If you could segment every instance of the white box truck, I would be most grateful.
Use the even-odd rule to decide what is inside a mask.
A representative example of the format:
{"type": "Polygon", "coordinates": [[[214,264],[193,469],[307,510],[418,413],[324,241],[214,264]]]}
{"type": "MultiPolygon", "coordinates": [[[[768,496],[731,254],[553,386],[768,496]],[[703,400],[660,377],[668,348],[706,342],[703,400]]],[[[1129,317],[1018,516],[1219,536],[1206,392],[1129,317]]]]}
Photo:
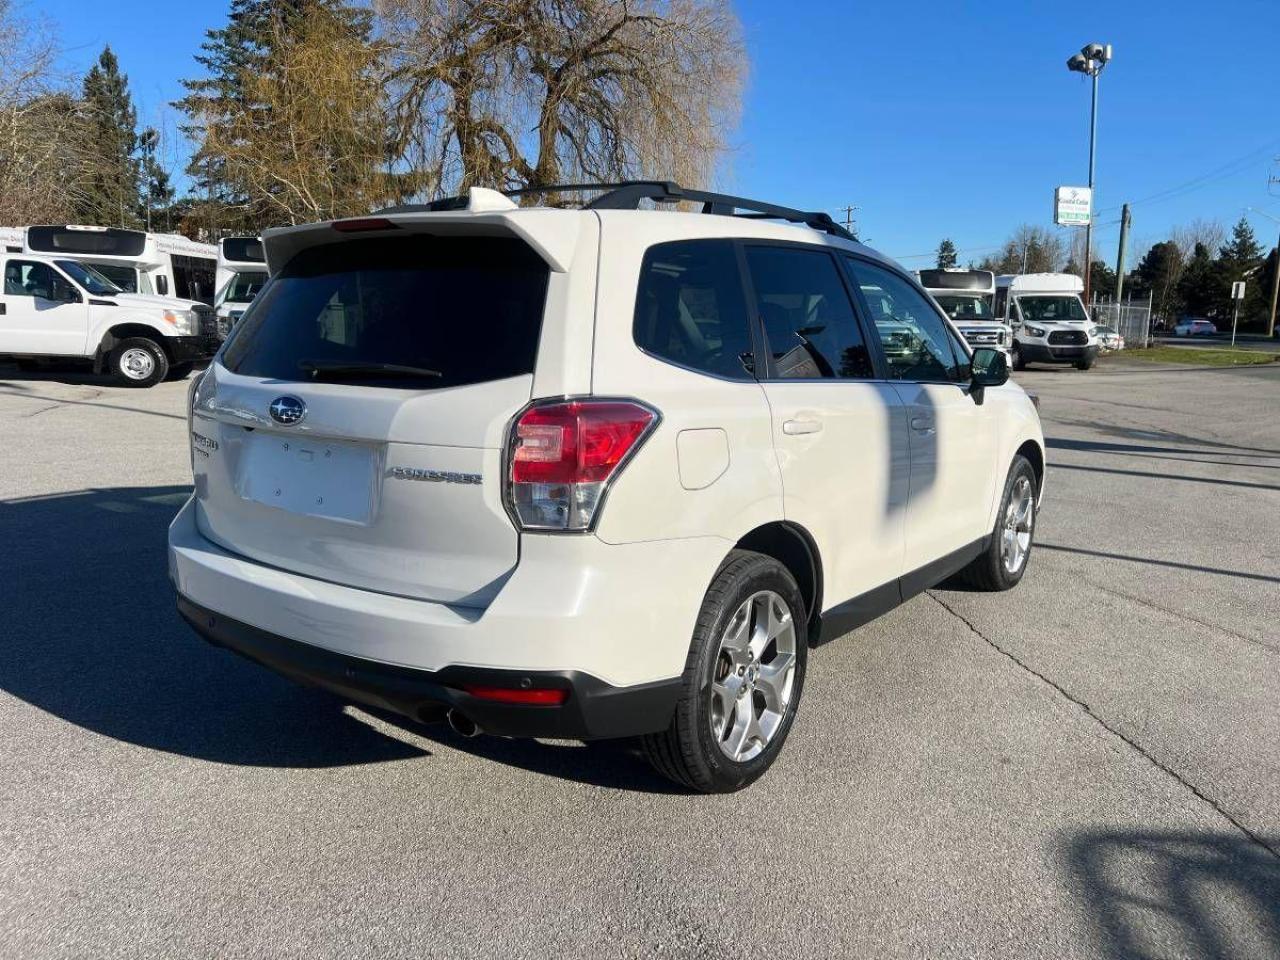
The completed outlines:
{"type": "Polygon", "coordinates": [[[1083,283],[1080,277],[1071,274],[1040,273],[1016,275],[1001,275],[996,278],[995,314],[1009,324],[1013,332],[1011,363],[1015,370],[1023,370],[1028,363],[1071,364],[1083,371],[1091,368],[1100,349],[1097,327],[1090,318],[1081,298],[1083,283]]]}

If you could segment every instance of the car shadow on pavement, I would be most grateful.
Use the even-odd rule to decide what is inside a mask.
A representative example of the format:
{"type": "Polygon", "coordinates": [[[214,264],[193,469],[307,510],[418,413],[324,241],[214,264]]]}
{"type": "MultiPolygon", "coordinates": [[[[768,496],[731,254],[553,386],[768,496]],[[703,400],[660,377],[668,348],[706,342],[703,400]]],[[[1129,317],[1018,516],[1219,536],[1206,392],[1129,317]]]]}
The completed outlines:
{"type": "Polygon", "coordinates": [[[1210,960],[1217,958],[1280,956],[1280,855],[1280,836],[1259,842],[1239,833],[1094,830],[1071,837],[1065,851],[1073,889],[1105,949],[1099,956],[1133,958],[1195,957],[1210,960]]]}
{"type": "MultiPolygon", "coordinates": [[[[317,767],[356,765],[431,756],[423,747],[389,735],[344,710],[346,702],[328,692],[306,688],[199,639],[176,612],[173,591],[167,577],[166,529],[191,490],[184,486],[98,489],[0,502],[0,600],[4,615],[0,655],[0,690],[68,722],[121,741],[199,759],[246,766],[317,767]]],[[[467,740],[441,724],[419,724],[378,711],[368,711],[414,736],[502,764],[594,785],[652,792],[680,792],[656,775],[626,742],[583,744],[481,737],[467,740]]]]}
{"type": "Polygon", "coordinates": [[[200,640],[178,616],[167,574],[166,529],[188,492],[188,487],[158,487],[102,489],[0,502],[0,595],[4,626],[0,643],[0,689],[50,714],[103,735],[145,747],[223,763],[253,766],[322,767],[380,762],[428,755],[420,747],[389,737],[343,711],[343,702],[321,691],[303,688],[200,640]]]}

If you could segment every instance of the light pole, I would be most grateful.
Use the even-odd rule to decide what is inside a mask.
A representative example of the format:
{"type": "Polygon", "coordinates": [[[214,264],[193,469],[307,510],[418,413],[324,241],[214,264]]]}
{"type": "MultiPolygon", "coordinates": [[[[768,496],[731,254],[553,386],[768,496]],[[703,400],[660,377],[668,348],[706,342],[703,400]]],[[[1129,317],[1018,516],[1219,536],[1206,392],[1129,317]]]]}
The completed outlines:
{"type": "Polygon", "coordinates": [[[1086,240],[1084,274],[1084,299],[1086,304],[1090,302],[1091,286],[1093,206],[1092,194],[1094,186],[1098,91],[1098,76],[1112,57],[1112,45],[1091,43],[1083,47],[1080,52],[1068,59],[1067,66],[1070,71],[1088,74],[1092,80],[1089,150],[1089,165],[1088,186],[1090,190],[1090,216],[1086,228],[1086,240]]]}

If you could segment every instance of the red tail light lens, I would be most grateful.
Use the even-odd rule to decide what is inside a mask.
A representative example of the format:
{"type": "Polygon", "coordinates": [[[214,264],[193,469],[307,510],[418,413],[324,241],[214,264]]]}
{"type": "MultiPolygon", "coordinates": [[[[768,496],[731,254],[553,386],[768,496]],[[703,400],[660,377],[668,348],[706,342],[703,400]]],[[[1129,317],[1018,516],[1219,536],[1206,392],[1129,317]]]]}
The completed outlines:
{"type": "Polygon", "coordinates": [[[340,232],[368,232],[395,228],[397,225],[387,218],[355,218],[335,221],[331,224],[333,229],[340,232]]]}
{"type": "Polygon", "coordinates": [[[561,705],[568,700],[568,691],[564,689],[521,689],[475,685],[464,685],[463,689],[470,695],[480,699],[506,703],[537,705],[561,705]]]}
{"type": "Polygon", "coordinates": [[[658,419],[652,409],[632,401],[588,399],[540,404],[529,408],[514,425],[510,461],[509,498],[521,526],[527,529],[582,531],[590,528],[605,488],[623,461],[638,446],[658,419]]]}

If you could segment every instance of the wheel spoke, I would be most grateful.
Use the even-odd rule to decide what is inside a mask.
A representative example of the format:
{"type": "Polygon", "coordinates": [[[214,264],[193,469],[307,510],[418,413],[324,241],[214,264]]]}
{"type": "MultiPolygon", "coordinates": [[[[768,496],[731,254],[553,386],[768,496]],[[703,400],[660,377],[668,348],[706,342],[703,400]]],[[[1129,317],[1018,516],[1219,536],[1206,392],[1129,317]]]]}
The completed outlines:
{"type": "Polygon", "coordinates": [[[749,698],[742,698],[736,705],[733,725],[724,743],[725,749],[733,759],[740,760],[749,748],[753,737],[759,737],[759,728],[752,705],[749,698]]]}
{"type": "Polygon", "coordinates": [[[785,710],[790,694],[789,684],[795,661],[794,655],[779,653],[772,662],[761,667],[757,680],[757,688],[763,696],[769,710],[780,714],[785,710]]]}

